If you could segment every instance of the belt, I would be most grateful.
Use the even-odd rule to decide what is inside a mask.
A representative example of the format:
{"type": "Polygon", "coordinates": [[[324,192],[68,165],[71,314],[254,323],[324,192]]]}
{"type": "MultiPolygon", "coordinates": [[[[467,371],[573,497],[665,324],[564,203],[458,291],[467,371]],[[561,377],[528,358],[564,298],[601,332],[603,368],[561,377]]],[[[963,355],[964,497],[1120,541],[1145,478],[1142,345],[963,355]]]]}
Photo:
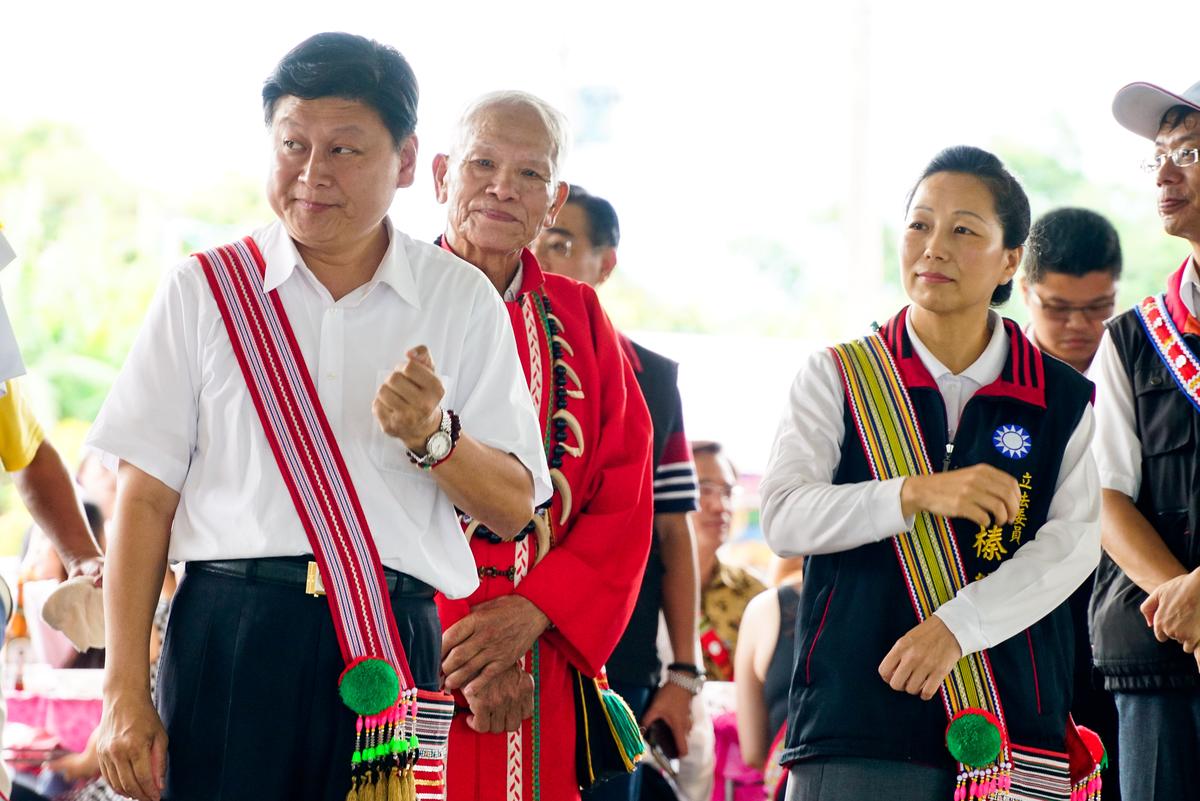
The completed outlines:
{"type": "MultiPolygon", "coordinates": [[[[253,559],[198,561],[186,562],[186,572],[196,571],[216,575],[240,578],[248,581],[295,587],[315,596],[325,595],[325,591],[321,584],[317,563],[305,557],[278,557],[253,559]]],[[[383,571],[389,594],[427,598],[432,598],[435,592],[433,587],[422,581],[384,566],[383,571]]]]}

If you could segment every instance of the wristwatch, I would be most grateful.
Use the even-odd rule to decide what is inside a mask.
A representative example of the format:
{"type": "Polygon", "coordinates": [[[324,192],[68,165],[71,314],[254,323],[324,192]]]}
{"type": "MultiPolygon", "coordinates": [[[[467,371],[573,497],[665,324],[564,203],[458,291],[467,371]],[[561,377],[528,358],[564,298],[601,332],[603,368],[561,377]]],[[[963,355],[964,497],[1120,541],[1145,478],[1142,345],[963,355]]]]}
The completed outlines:
{"type": "Polygon", "coordinates": [[[452,410],[443,409],[439,427],[427,439],[425,445],[425,455],[419,455],[411,450],[406,451],[410,461],[421,469],[428,470],[445,460],[451,454],[457,441],[459,433],[458,417],[452,410]]]}
{"type": "Polygon", "coordinates": [[[667,669],[667,682],[679,686],[694,696],[700,693],[706,681],[706,674],[694,664],[672,663],[667,669]]]}

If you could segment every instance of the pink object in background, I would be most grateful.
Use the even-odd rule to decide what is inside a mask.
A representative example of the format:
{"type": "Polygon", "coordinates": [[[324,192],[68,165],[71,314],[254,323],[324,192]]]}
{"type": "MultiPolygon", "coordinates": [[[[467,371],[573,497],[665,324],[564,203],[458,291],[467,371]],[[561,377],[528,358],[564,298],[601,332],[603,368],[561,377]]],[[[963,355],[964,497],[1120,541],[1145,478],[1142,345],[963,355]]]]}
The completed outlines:
{"type": "Polygon", "coordinates": [[[715,738],[715,757],[712,801],[764,801],[766,793],[762,772],[747,765],[742,761],[739,748],[735,712],[726,712],[713,719],[715,738]]]}
{"type": "Polygon", "coordinates": [[[79,699],[53,698],[34,693],[11,693],[7,696],[8,720],[14,723],[22,723],[36,729],[43,730],[57,738],[63,747],[73,752],[83,751],[92,732],[98,725],[102,712],[102,699],[79,699]]]}

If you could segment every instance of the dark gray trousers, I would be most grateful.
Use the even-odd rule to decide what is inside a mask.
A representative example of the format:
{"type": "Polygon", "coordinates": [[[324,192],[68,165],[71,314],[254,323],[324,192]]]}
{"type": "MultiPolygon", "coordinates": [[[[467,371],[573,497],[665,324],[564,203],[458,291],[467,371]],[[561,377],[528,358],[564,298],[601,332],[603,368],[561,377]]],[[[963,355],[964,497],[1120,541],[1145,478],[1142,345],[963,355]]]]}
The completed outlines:
{"type": "Polygon", "coordinates": [[[786,801],[862,801],[866,799],[885,799],[889,801],[948,801],[953,798],[955,778],[951,770],[907,762],[853,758],[825,758],[804,760],[792,766],[789,773],[786,801]]]}
{"type": "MultiPolygon", "coordinates": [[[[1121,794],[1124,799],[1142,801],[1175,801],[1179,799],[1193,799],[1200,795],[1200,691],[1114,692],[1118,712],[1119,732],[1121,794]]],[[[1114,778],[1105,776],[1106,784],[1114,778]]]]}

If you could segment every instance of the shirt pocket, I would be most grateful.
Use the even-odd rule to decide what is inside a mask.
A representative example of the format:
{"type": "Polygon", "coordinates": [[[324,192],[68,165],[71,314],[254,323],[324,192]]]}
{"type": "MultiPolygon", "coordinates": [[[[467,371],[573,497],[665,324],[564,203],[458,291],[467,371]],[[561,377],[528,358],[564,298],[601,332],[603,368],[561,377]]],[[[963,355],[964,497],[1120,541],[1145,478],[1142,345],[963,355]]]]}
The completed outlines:
{"type": "Polygon", "coordinates": [[[1193,408],[1165,369],[1155,368],[1135,371],[1133,378],[1138,432],[1141,444],[1143,460],[1142,493],[1149,496],[1156,510],[1163,513],[1186,511],[1191,498],[1189,460],[1194,450],[1193,408]]]}

